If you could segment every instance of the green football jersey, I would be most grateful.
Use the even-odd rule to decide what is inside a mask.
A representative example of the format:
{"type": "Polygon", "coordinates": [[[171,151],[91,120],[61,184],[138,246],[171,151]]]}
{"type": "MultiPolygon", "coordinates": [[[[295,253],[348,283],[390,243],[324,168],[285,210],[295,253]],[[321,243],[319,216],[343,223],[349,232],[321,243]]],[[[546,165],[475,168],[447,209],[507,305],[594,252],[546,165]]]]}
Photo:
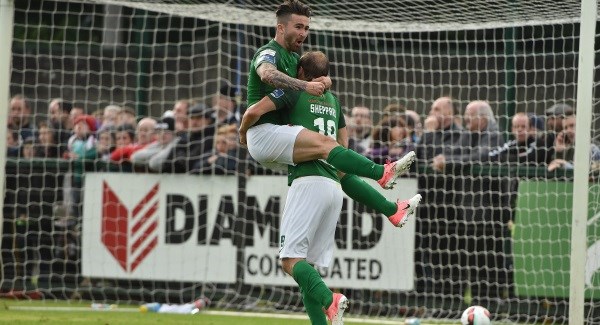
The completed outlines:
{"type": "MultiPolygon", "coordinates": [[[[288,115],[290,124],[295,125],[300,125],[309,130],[317,132],[333,138],[337,141],[338,130],[346,126],[344,118],[339,101],[330,91],[326,91],[322,96],[313,96],[304,91],[297,91],[276,89],[267,96],[275,103],[277,110],[288,115]]],[[[336,169],[323,160],[315,160],[296,164],[298,165],[288,167],[288,184],[291,184],[294,179],[305,176],[320,176],[339,181],[336,169]]]]}
{"type": "MultiPolygon", "coordinates": [[[[251,62],[247,86],[247,103],[248,107],[262,99],[266,95],[274,90],[272,86],[263,82],[255,70],[263,63],[269,63],[275,65],[279,71],[283,72],[289,76],[295,78],[297,77],[297,68],[299,61],[299,56],[296,52],[291,52],[287,50],[274,40],[271,40],[270,42],[258,49],[251,62]]],[[[287,116],[278,111],[274,111],[263,114],[255,125],[266,123],[270,123],[279,125],[288,124],[287,116]]]]}

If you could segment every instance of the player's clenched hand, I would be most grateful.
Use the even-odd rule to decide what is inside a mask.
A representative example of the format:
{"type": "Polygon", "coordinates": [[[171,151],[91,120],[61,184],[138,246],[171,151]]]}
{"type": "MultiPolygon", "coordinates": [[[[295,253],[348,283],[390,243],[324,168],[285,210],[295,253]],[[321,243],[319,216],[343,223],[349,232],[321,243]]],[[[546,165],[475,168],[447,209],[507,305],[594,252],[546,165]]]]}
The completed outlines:
{"type": "Polygon", "coordinates": [[[330,77],[328,76],[322,76],[312,80],[312,81],[319,82],[323,83],[323,84],[325,87],[325,89],[331,89],[332,83],[332,81],[330,77]]]}
{"type": "Polygon", "coordinates": [[[246,132],[244,131],[240,131],[239,134],[239,141],[241,145],[241,146],[246,147],[247,145],[246,132]]]}
{"type": "Polygon", "coordinates": [[[312,82],[307,82],[306,89],[305,89],[309,94],[314,96],[318,96],[322,95],[325,89],[324,83],[311,81],[312,82]]]}

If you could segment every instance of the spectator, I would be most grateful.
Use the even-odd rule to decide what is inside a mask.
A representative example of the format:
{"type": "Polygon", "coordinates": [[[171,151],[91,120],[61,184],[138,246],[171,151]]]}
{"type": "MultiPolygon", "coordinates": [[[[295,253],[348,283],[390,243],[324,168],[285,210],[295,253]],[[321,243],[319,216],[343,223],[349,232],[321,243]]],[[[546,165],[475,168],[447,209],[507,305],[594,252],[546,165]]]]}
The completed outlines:
{"type": "Polygon", "coordinates": [[[123,148],[134,143],[135,139],[135,129],[133,125],[125,124],[118,127],[115,132],[115,149],[123,148]]]}
{"type": "Polygon", "coordinates": [[[164,117],[155,125],[155,136],[156,140],[144,148],[139,150],[132,154],[131,158],[131,162],[136,165],[149,167],[149,163],[152,158],[173,141],[174,137],[175,120],[171,117],[164,117]]]}
{"type": "Polygon", "coordinates": [[[385,115],[381,121],[373,128],[372,135],[372,141],[371,148],[367,151],[365,155],[375,162],[383,165],[387,160],[395,161],[401,158],[407,153],[413,150],[414,146],[410,134],[410,130],[405,119],[406,115],[403,113],[404,116],[395,115],[385,115]]]}
{"type": "Polygon", "coordinates": [[[218,125],[235,124],[239,124],[240,116],[238,108],[236,102],[236,96],[237,88],[236,88],[229,84],[229,82],[224,82],[220,88],[218,93],[213,96],[211,100],[212,107],[214,111],[214,115],[213,117],[218,125]]]}
{"type": "Polygon", "coordinates": [[[563,103],[559,103],[550,107],[545,111],[546,117],[546,126],[544,135],[542,139],[542,146],[548,150],[547,156],[552,160],[555,154],[554,150],[555,150],[554,146],[557,134],[561,132],[563,128],[563,122],[565,118],[569,116],[574,114],[574,110],[572,106],[563,103]]]}
{"type": "Polygon", "coordinates": [[[16,95],[11,98],[10,103],[10,108],[8,124],[9,130],[18,131],[18,140],[20,144],[26,138],[35,137],[35,130],[34,130],[30,120],[31,118],[31,106],[28,99],[21,95],[16,95]]]}
{"type": "Polygon", "coordinates": [[[409,133],[410,143],[414,144],[418,142],[420,135],[417,135],[417,132],[422,133],[422,128],[419,115],[415,112],[407,109],[399,103],[393,103],[386,106],[383,110],[383,120],[388,116],[396,116],[403,119],[405,122],[405,126],[409,133]],[[416,129],[419,128],[419,130],[416,129]]]}
{"type": "MultiPolygon", "coordinates": [[[[344,113],[344,118],[346,122],[346,127],[348,134],[355,134],[355,125],[353,120],[349,114],[344,113]]],[[[362,155],[366,150],[366,148],[359,147],[357,141],[357,139],[353,138],[349,138],[348,141],[348,148],[352,149],[356,151],[357,148],[363,150],[362,155]]]]}
{"type": "MultiPolygon", "coordinates": [[[[136,138],[135,143],[116,148],[111,155],[111,161],[119,163],[124,162],[124,161],[129,162],[132,154],[135,152],[144,148],[155,140],[154,132],[156,125],[156,121],[151,118],[147,117],[139,120],[136,130],[136,138]]],[[[117,137],[117,141],[120,139],[117,137]]]]}
{"type": "Polygon", "coordinates": [[[47,123],[43,122],[38,125],[38,140],[35,146],[35,157],[46,158],[59,158],[63,157],[66,147],[68,140],[66,141],[64,146],[57,144],[56,137],[56,133],[47,123]]]}
{"type": "Polygon", "coordinates": [[[214,174],[218,175],[233,174],[237,171],[237,163],[239,160],[239,155],[237,135],[237,125],[226,125],[220,127],[217,131],[214,148],[212,152],[203,154],[201,158],[197,162],[192,171],[207,174],[214,174]]]}
{"type": "Polygon", "coordinates": [[[74,125],[74,121],[80,116],[85,114],[85,111],[82,107],[78,107],[74,106],[71,110],[69,117],[70,123],[70,124],[73,128],[74,125]]]}
{"type": "Polygon", "coordinates": [[[20,149],[18,140],[19,136],[17,131],[14,131],[9,129],[7,132],[7,157],[18,157],[20,149]]]}
{"type": "Polygon", "coordinates": [[[163,168],[163,171],[185,172],[189,171],[195,166],[202,155],[208,152],[212,152],[214,142],[215,124],[212,115],[212,110],[201,104],[197,104],[189,109],[189,120],[188,131],[185,136],[174,149],[163,168]]]}
{"type": "Polygon", "coordinates": [[[191,101],[187,100],[178,100],[175,104],[172,110],[174,115],[176,124],[175,125],[175,130],[178,134],[187,132],[188,128],[189,109],[192,105],[191,101]]]}
{"type": "Polygon", "coordinates": [[[135,125],[137,124],[135,111],[130,107],[126,106],[123,106],[119,112],[117,116],[116,128],[117,127],[127,124],[128,125],[135,125]]]}
{"type": "Polygon", "coordinates": [[[71,187],[71,197],[72,201],[71,212],[74,217],[79,218],[81,215],[82,181],[86,160],[96,159],[95,133],[97,125],[96,120],[90,115],[80,115],[74,122],[74,132],[68,142],[68,151],[65,155],[73,161],[71,187]]]}
{"type": "MultiPolygon", "coordinates": [[[[555,138],[554,149],[554,158],[548,166],[548,171],[553,171],[559,168],[570,169],[574,169],[575,138],[576,122],[576,114],[571,114],[563,119],[562,131],[558,132],[555,138]]],[[[600,160],[600,147],[592,143],[590,150],[590,160],[592,165],[597,164],[600,160]]]]}
{"type": "Polygon", "coordinates": [[[545,131],[545,122],[543,118],[534,114],[528,114],[530,121],[530,123],[531,127],[537,131],[541,131],[541,132],[545,131]]]}
{"type": "Polygon", "coordinates": [[[413,143],[419,143],[423,133],[423,127],[421,119],[421,117],[418,113],[413,110],[406,110],[407,122],[407,123],[410,128],[411,123],[410,122],[412,119],[412,125],[414,125],[410,131],[410,136],[413,143]]]}
{"type": "Polygon", "coordinates": [[[501,146],[496,148],[489,152],[490,161],[506,162],[528,164],[535,165],[548,163],[547,150],[541,145],[541,140],[537,135],[537,128],[530,124],[531,120],[529,116],[525,113],[518,113],[513,116],[511,124],[511,132],[512,139],[501,146]]]}
{"type": "Polygon", "coordinates": [[[121,107],[116,105],[109,105],[104,108],[103,113],[102,123],[100,128],[113,127],[117,126],[117,119],[119,114],[121,110],[121,107]]]}
{"type": "Polygon", "coordinates": [[[557,133],[563,130],[563,121],[566,117],[574,114],[574,110],[572,106],[564,103],[560,103],[552,106],[545,111],[546,115],[546,129],[553,132],[557,133]]]}
{"type": "Polygon", "coordinates": [[[384,108],[382,112],[382,118],[384,118],[388,116],[404,116],[406,113],[406,108],[402,105],[398,103],[392,103],[390,104],[389,104],[385,107],[384,108]]]}
{"type": "Polygon", "coordinates": [[[458,141],[463,128],[456,123],[455,115],[458,115],[458,108],[454,100],[449,97],[440,97],[433,102],[428,115],[424,122],[424,132],[416,149],[417,158],[426,164],[430,164],[433,158],[443,152],[443,149],[455,146],[458,141]]]}
{"type": "Polygon", "coordinates": [[[54,130],[56,136],[55,141],[61,146],[60,151],[66,150],[66,146],[73,130],[73,126],[70,117],[71,111],[73,107],[71,103],[65,101],[61,98],[56,98],[52,100],[48,106],[48,120],[49,124],[47,126],[54,130]]]}
{"type": "Polygon", "coordinates": [[[102,126],[104,118],[104,110],[102,109],[97,109],[90,114],[91,115],[96,119],[97,127],[98,125],[97,130],[99,130],[102,126]]]}
{"type": "Polygon", "coordinates": [[[469,103],[466,108],[463,118],[465,125],[465,131],[461,133],[458,141],[454,147],[445,148],[444,153],[434,157],[431,167],[435,170],[442,171],[448,163],[467,163],[489,161],[489,153],[492,149],[503,145],[504,141],[499,129],[491,108],[488,102],[477,100],[469,103]]]}
{"type": "Polygon", "coordinates": [[[164,111],[162,116],[163,118],[166,117],[170,117],[174,119],[175,119],[175,115],[172,110],[168,110],[164,111]]]}
{"type": "Polygon", "coordinates": [[[157,124],[157,140],[161,145],[161,149],[155,154],[151,157],[148,163],[150,169],[154,171],[161,171],[170,154],[178,144],[182,137],[175,135],[175,122],[174,117],[170,116],[163,115],[161,122],[157,124]]]}
{"type": "Polygon", "coordinates": [[[349,144],[348,148],[362,154],[371,146],[371,132],[373,124],[370,109],[363,106],[356,106],[351,109],[351,127],[348,131],[349,139],[349,144]]]}
{"type": "Polygon", "coordinates": [[[31,159],[35,157],[34,147],[34,143],[35,141],[33,137],[31,137],[24,140],[21,146],[20,154],[20,158],[31,159]]]}
{"type": "Polygon", "coordinates": [[[66,154],[67,157],[73,159],[88,158],[95,158],[95,138],[94,133],[96,130],[96,120],[90,115],[80,115],[74,122],[74,133],[70,138],[68,142],[68,151],[66,154]],[[93,148],[94,155],[89,154],[93,148]]]}
{"type": "MultiPolygon", "coordinates": [[[[97,158],[101,160],[106,162],[110,161],[110,156],[116,145],[115,128],[111,127],[107,127],[102,129],[97,132],[97,137],[96,148],[97,158]]],[[[130,139],[134,138],[132,135],[130,139]]],[[[130,136],[126,135],[128,137],[130,136]]]]}

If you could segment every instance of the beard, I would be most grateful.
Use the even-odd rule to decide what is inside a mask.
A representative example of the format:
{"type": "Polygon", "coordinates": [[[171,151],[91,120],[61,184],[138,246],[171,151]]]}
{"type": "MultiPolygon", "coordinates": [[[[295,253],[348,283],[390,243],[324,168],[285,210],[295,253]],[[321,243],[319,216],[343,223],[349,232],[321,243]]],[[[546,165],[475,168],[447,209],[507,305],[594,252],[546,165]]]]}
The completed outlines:
{"type": "Polygon", "coordinates": [[[288,50],[298,53],[302,50],[301,49],[303,43],[298,44],[297,41],[298,40],[297,36],[287,35],[285,37],[285,42],[287,46],[288,50]]]}

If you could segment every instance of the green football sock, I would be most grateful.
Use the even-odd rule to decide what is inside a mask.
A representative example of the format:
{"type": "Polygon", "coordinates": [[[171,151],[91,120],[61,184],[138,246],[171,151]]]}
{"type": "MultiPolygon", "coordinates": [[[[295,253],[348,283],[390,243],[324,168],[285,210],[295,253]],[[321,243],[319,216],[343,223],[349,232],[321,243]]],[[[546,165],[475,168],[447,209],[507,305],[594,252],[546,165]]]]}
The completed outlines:
{"type": "Polygon", "coordinates": [[[327,162],[342,172],[369,178],[374,180],[378,180],[383,176],[384,170],[384,166],[378,164],[352,150],[339,146],[338,146],[331,150],[327,158],[327,162]]]}
{"type": "Polygon", "coordinates": [[[320,275],[309,263],[304,260],[301,260],[296,263],[292,269],[293,278],[297,282],[304,294],[314,300],[323,307],[328,308],[333,301],[333,293],[324,283],[320,275]]]}
{"type": "Polygon", "coordinates": [[[316,300],[305,294],[303,290],[301,290],[303,302],[308,315],[312,325],[328,325],[327,319],[325,314],[323,310],[323,306],[316,300]]]}
{"type": "Polygon", "coordinates": [[[361,179],[355,175],[345,174],[340,181],[343,191],[351,198],[356,201],[364,204],[368,207],[373,209],[389,217],[396,213],[397,209],[396,203],[389,201],[376,190],[361,179]]]}

